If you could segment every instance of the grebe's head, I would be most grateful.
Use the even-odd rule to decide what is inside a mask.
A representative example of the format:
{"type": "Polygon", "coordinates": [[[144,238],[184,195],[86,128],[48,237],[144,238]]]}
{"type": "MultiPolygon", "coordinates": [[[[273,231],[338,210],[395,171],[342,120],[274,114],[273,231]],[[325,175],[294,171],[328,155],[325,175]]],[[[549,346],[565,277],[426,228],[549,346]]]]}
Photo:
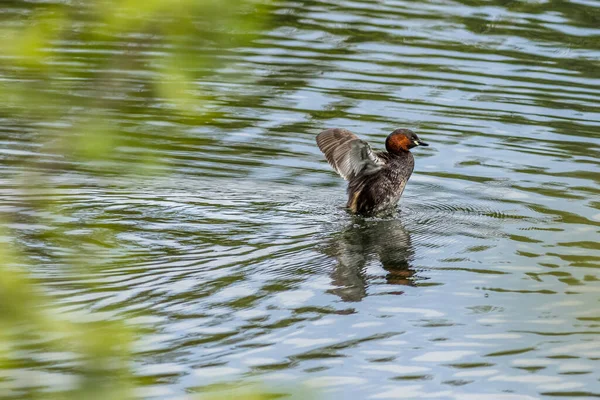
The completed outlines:
{"type": "Polygon", "coordinates": [[[398,153],[407,152],[411,149],[417,146],[428,146],[430,145],[420,140],[416,134],[409,129],[395,129],[387,138],[385,143],[386,149],[389,153],[398,153]]]}

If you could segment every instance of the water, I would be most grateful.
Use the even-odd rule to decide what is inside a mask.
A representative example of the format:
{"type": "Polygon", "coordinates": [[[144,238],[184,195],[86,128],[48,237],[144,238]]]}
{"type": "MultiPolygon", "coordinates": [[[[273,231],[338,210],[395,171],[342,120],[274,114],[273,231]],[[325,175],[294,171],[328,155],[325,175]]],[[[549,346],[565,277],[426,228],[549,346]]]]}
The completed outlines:
{"type": "MultiPolygon", "coordinates": [[[[229,53],[227,69],[199,84],[217,98],[224,115],[204,126],[157,118],[152,109],[140,104],[137,112],[113,116],[132,125],[129,142],[113,157],[122,163],[147,153],[158,155],[167,174],[141,181],[113,175],[90,179],[90,165],[64,161],[38,147],[9,115],[0,120],[1,138],[2,210],[10,219],[9,227],[36,264],[31,270],[64,311],[83,319],[93,311],[97,318],[127,317],[128,323],[148,332],[136,344],[135,371],[141,378],[140,397],[174,398],[227,380],[254,379],[275,390],[296,385],[311,387],[326,398],[412,398],[487,399],[596,398],[600,396],[600,233],[600,67],[600,4],[593,1],[474,2],[420,1],[277,2],[270,12],[273,26],[250,44],[229,53]],[[385,136],[398,126],[414,129],[431,147],[414,149],[416,169],[394,217],[362,219],[345,212],[344,182],[330,169],[313,141],[316,134],[327,127],[349,128],[380,150],[385,136]],[[84,276],[62,266],[72,256],[60,237],[81,238],[83,251],[96,254],[100,266],[84,276]],[[55,165],[51,188],[20,190],[14,176],[47,163],[55,165]],[[32,204],[52,197],[58,205],[54,212],[36,213],[32,204]],[[50,241],[45,233],[58,222],[62,235],[50,241]],[[119,231],[115,239],[103,237],[106,230],[119,231]],[[177,134],[164,136],[166,127],[177,134]]],[[[60,353],[47,359],[25,356],[20,368],[55,377],[72,373],[60,353]]],[[[62,51],[87,51],[66,41],[62,51]]],[[[18,7],[7,5],[0,10],[11,14],[18,7]]],[[[122,79],[134,87],[136,76],[122,79]]]]}

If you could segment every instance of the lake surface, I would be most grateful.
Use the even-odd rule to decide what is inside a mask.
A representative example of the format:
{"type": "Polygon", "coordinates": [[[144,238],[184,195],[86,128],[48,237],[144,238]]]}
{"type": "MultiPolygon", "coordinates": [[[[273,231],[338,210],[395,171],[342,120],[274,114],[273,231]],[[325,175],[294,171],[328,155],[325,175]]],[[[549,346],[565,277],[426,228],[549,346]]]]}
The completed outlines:
{"type": "MultiPolygon", "coordinates": [[[[124,164],[150,153],[161,161],[156,170],[169,171],[152,178],[134,179],[109,172],[105,177],[90,176],[87,166],[60,159],[31,140],[39,127],[62,129],[46,120],[27,127],[4,112],[0,116],[0,202],[13,237],[33,261],[31,271],[64,312],[82,319],[122,318],[146,333],[137,342],[134,368],[140,379],[140,398],[178,398],[225,381],[254,380],[275,391],[305,386],[325,399],[391,399],[395,398],[488,399],[596,398],[600,396],[600,8],[598,1],[431,1],[278,1],[269,12],[273,25],[250,44],[228,52],[221,73],[197,84],[217,99],[222,116],[205,125],[160,119],[152,106],[132,103],[136,111],[110,116],[130,126],[130,138],[113,157],[124,164]],[[345,184],[328,165],[313,140],[321,130],[331,127],[348,128],[381,150],[385,136],[398,127],[412,128],[431,147],[414,149],[416,167],[395,215],[382,218],[356,218],[345,212],[345,184]],[[81,252],[98,260],[98,268],[84,275],[62,265],[70,250],[61,238],[81,238],[81,252]],[[51,184],[23,191],[19,175],[45,164],[53,165],[51,184]],[[57,205],[51,213],[34,212],[31,204],[51,198],[57,205]],[[114,239],[102,239],[107,230],[119,232],[114,239]],[[60,229],[60,236],[47,239],[51,229],[60,229]]],[[[33,373],[40,385],[67,385],[71,367],[63,354],[42,358],[25,355],[16,368],[33,373]]],[[[72,73],[89,68],[85,45],[66,41],[60,51],[82,54],[72,73]]],[[[3,14],[24,12],[17,3],[0,7],[3,14]]],[[[137,76],[124,76],[123,87],[135,86],[137,76]]]]}

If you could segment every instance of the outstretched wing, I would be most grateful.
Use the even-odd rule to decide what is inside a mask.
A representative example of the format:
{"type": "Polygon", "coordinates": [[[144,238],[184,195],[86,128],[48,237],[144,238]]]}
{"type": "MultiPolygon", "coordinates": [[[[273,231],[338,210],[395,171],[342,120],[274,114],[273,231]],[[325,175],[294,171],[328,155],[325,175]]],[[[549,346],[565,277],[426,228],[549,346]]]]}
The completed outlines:
{"type": "Polygon", "coordinates": [[[317,145],[324,154],[328,162],[336,171],[341,176],[346,180],[351,180],[359,174],[371,174],[379,170],[384,165],[384,161],[379,158],[372,150],[368,143],[362,140],[348,130],[339,128],[332,128],[322,132],[316,137],[317,145]]]}

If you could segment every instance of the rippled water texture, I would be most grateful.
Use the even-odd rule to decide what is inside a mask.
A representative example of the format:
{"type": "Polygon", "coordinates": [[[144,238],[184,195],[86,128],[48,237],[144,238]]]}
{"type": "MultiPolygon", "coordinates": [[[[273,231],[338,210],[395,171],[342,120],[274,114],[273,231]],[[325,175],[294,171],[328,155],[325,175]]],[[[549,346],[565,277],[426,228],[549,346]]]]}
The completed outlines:
{"type": "MultiPolygon", "coordinates": [[[[8,116],[1,121],[1,209],[20,217],[9,224],[38,264],[32,272],[58,300],[62,310],[85,317],[91,310],[106,318],[122,316],[149,332],[136,346],[136,371],[145,384],[139,396],[167,398],[201,390],[214,383],[248,377],[273,388],[306,385],[331,398],[365,399],[410,398],[487,399],[590,398],[600,397],[600,134],[600,4],[596,1],[300,1],[276,3],[271,12],[275,25],[251,44],[227,54],[230,63],[219,78],[198,84],[215,95],[226,114],[208,127],[156,120],[150,108],[118,118],[147,121],[143,132],[130,131],[135,144],[119,156],[126,160],[147,150],[157,153],[172,173],[133,184],[117,177],[91,181],[84,169],[60,173],[62,164],[27,140],[8,116]],[[380,149],[386,135],[398,126],[414,129],[431,147],[415,149],[415,169],[395,216],[377,219],[355,218],[345,212],[344,182],[333,173],[314,143],[315,134],[326,127],[347,127],[380,149]],[[55,260],[64,252],[60,242],[46,243],[44,222],[60,218],[66,236],[79,236],[104,257],[102,268],[81,277],[55,260]],[[19,191],[14,180],[28,158],[56,164],[55,189],[19,191]],[[28,205],[51,196],[60,204],[55,215],[34,215],[28,205]],[[103,229],[118,229],[117,243],[102,243],[103,229]],[[165,138],[160,131],[166,126],[178,133],[165,138]]],[[[27,358],[21,368],[36,368],[51,377],[69,374],[69,366],[58,353],[52,361],[27,358]]],[[[65,42],[63,51],[87,52],[77,43],[65,42]]],[[[17,6],[0,7],[3,13],[17,12],[17,6]]],[[[135,76],[124,79],[124,85],[135,85],[135,76]]]]}

